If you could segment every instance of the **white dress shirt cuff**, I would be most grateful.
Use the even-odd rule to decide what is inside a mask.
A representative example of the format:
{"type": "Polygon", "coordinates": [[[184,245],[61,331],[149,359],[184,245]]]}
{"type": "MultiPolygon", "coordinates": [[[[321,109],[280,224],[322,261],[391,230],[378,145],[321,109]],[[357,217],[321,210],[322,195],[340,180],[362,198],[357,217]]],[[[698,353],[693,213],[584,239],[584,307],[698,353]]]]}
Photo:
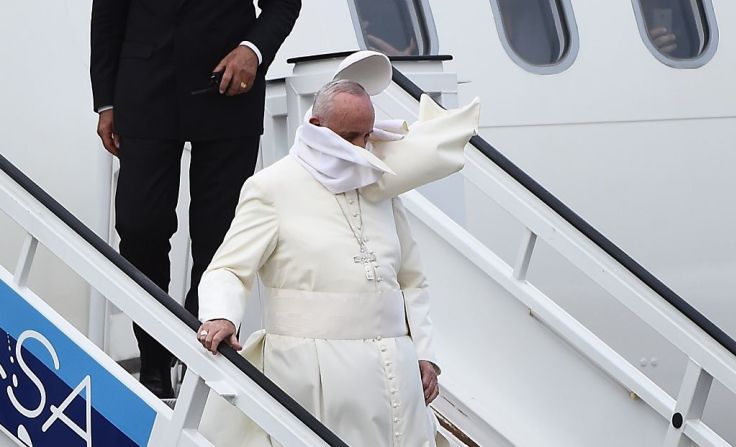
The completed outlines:
{"type": "Polygon", "coordinates": [[[258,61],[259,66],[261,64],[263,59],[260,51],[256,45],[249,41],[242,41],[239,45],[248,47],[249,48],[256,54],[258,61]]]}
{"type": "Polygon", "coordinates": [[[111,105],[106,105],[108,106],[103,106],[98,109],[97,112],[97,113],[101,113],[108,110],[112,110],[113,108],[113,106],[111,105]]]}
{"type": "Polygon", "coordinates": [[[199,296],[199,317],[202,322],[214,319],[225,319],[231,321],[238,329],[244,316],[247,290],[237,276],[225,269],[218,269],[204,273],[202,277],[198,288],[199,296]]]}

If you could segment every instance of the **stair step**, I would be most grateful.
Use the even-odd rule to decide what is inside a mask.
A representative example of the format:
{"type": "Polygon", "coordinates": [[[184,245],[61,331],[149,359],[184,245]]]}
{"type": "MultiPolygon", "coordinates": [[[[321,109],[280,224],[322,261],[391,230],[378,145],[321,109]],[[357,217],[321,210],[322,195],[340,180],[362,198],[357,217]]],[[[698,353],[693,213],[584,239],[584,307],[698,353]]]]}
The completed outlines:
{"type": "Polygon", "coordinates": [[[161,399],[163,403],[170,407],[170,408],[174,409],[176,404],[177,400],[176,398],[167,398],[165,399],[161,399]]]}

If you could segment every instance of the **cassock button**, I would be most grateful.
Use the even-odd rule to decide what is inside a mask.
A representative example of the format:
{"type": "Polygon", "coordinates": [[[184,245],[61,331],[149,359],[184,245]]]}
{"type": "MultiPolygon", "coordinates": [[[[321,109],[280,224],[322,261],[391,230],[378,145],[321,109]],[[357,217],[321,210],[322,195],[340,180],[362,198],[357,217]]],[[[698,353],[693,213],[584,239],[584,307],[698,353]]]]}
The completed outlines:
{"type": "Polygon", "coordinates": [[[357,212],[355,213],[353,213],[353,217],[358,217],[359,215],[357,212]]]}
{"type": "Polygon", "coordinates": [[[354,203],[353,199],[348,199],[348,204],[352,204],[351,205],[354,203]]]}
{"type": "MultiPolygon", "coordinates": [[[[394,417],[396,418],[393,418],[393,422],[397,423],[399,422],[399,418],[398,417],[394,417]]],[[[398,434],[397,435],[398,437],[398,434]]]]}
{"type": "Polygon", "coordinates": [[[399,405],[398,403],[393,403],[393,408],[397,408],[399,405]]]}

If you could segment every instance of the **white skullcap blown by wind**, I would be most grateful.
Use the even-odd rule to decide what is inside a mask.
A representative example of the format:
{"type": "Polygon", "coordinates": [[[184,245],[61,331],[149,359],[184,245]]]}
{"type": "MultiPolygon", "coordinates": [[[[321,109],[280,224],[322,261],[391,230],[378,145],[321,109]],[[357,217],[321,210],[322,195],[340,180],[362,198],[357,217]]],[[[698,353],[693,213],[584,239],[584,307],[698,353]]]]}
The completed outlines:
{"type": "Polygon", "coordinates": [[[383,92],[389,85],[392,79],[393,69],[389,59],[386,55],[373,51],[365,50],[356,52],[345,58],[339,65],[333,77],[333,80],[350,80],[361,84],[366,91],[371,96],[375,96],[383,92]]]}
{"type": "MultiPolygon", "coordinates": [[[[360,192],[369,200],[375,202],[399,195],[423,185],[448,176],[464,167],[464,148],[471,137],[477,133],[481,103],[477,97],[469,104],[459,109],[445,110],[437,104],[427,95],[423,95],[420,100],[418,121],[409,126],[399,120],[376,120],[375,127],[371,140],[373,155],[377,156],[395,175],[381,175],[376,182],[361,188],[360,192]]],[[[383,92],[391,83],[393,70],[388,57],[380,53],[372,51],[359,51],[345,58],[338,68],[333,79],[347,79],[361,84],[369,95],[376,96],[383,92]]]]}

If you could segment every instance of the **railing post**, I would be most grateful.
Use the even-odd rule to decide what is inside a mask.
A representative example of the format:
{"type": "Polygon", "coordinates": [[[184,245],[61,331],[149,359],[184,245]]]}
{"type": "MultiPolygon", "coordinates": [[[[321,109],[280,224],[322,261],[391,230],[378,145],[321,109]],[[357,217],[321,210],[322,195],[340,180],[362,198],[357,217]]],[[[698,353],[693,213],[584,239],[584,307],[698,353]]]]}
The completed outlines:
{"type": "MultiPolygon", "coordinates": [[[[161,430],[162,438],[153,441],[159,442],[163,445],[168,445],[181,447],[189,446],[212,447],[211,443],[197,431],[205,408],[210,389],[202,378],[191,370],[187,369],[182,386],[175,404],[173,416],[166,430],[161,430]]],[[[150,445],[159,445],[155,442],[150,445]]]]}
{"type": "Polygon", "coordinates": [[[713,380],[712,376],[691,359],[688,363],[678,397],[674,412],[665,438],[664,447],[689,447],[694,445],[683,433],[687,423],[694,420],[698,420],[702,417],[704,409],[713,380]]]}
{"type": "Polygon", "coordinates": [[[530,262],[534,249],[537,237],[538,236],[529,229],[525,227],[520,246],[515,263],[513,271],[513,277],[519,281],[525,281],[527,275],[530,262]]]}
{"type": "Polygon", "coordinates": [[[105,297],[97,291],[92,288],[89,295],[89,312],[87,338],[102,350],[105,350],[105,342],[107,323],[107,301],[105,297]]]}
{"type": "Polygon", "coordinates": [[[27,232],[22,247],[18,260],[14,274],[14,281],[19,288],[25,287],[35,255],[38,241],[34,236],[27,232]]]}
{"type": "MultiPolygon", "coordinates": [[[[95,183],[99,186],[95,192],[95,199],[98,211],[95,215],[92,228],[102,238],[109,241],[112,212],[114,205],[114,200],[112,192],[114,188],[114,180],[113,157],[100,145],[95,154],[96,165],[95,174],[97,178],[95,183]]],[[[104,351],[106,342],[108,313],[107,299],[91,286],[89,296],[89,308],[87,332],[87,338],[104,351]]]]}

